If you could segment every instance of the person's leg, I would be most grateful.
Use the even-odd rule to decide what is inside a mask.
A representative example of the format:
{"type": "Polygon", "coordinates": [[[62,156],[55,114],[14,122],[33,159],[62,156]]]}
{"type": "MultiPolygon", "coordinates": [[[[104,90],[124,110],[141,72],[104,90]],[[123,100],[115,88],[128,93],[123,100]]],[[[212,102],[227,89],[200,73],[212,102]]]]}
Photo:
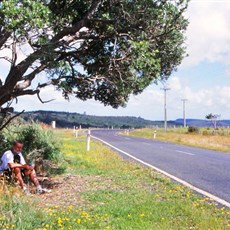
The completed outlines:
{"type": "Polygon", "coordinates": [[[41,186],[37,178],[37,176],[35,170],[25,170],[24,173],[30,177],[30,179],[32,182],[36,187],[36,191],[39,195],[40,194],[48,192],[52,192],[51,191],[41,187],[41,186]]]}
{"type": "Polygon", "coordinates": [[[24,170],[25,175],[28,175],[29,176],[31,181],[36,187],[40,186],[39,182],[37,178],[35,170],[30,171],[32,170],[24,170]]]}
{"type": "Polygon", "coordinates": [[[20,186],[23,190],[25,187],[25,186],[21,173],[21,169],[19,168],[14,168],[13,170],[14,176],[15,174],[16,179],[19,183],[20,186]]]}

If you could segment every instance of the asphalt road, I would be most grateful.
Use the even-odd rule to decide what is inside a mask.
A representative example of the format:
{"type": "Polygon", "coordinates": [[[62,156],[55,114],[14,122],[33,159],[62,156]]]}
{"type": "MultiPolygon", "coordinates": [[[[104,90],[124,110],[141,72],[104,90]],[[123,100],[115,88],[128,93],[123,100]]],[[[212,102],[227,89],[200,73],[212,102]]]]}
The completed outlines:
{"type": "Polygon", "coordinates": [[[149,140],[149,139],[118,135],[117,131],[113,130],[93,130],[92,135],[129,154],[182,180],[219,198],[229,203],[230,203],[230,154],[226,153],[191,147],[164,142],[156,140],[149,140]]]}

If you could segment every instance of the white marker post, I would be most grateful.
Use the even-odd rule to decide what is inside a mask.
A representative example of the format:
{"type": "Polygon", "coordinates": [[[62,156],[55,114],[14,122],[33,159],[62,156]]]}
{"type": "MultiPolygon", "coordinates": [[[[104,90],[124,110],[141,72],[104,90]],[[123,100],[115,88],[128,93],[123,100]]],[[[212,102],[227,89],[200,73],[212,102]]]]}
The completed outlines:
{"type": "Polygon", "coordinates": [[[91,132],[92,131],[88,130],[87,137],[87,151],[90,151],[90,140],[91,132]]]}
{"type": "Polygon", "coordinates": [[[73,135],[75,135],[75,126],[73,126],[73,135]]]}
{"type": "Polygon", "coordinates": [[[156,138],[156,130],[154,130],[153,137],[155,140],[156,138]]]}
{"type": "Polygon", "coordinates": [[[55,129],[56,127],[56,121],[52,121],[51,124],[52,128],[55,129]]]}

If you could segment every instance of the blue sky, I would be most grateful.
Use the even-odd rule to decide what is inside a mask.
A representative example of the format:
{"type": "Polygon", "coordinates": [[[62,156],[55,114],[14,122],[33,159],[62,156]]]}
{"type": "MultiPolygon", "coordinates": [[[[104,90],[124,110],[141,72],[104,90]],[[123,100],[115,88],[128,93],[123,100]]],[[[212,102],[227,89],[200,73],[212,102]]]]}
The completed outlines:
{"type": "MultiPolygon", "coordinates": [[[[186,118],[196,118],[205,119],[205,116],[210,113],[221,115],[221,119],[230,119],[230,0],[191,0],[186,16],[190,23],[186,34],[187,38],[186,43],[188,56],[178,68],[177,72],[173,73],[167,83],[170,90],[167,91],[167,115],[168,121],[183,117],[183,103],[180,99],[187,99],[186,104],[186,118]]],[[[161,83],[158,85],[151,85],[141,94],[137,96],[131,96],[126,108],[113,109],[110,107],[105,107],[101,104],[92,100],[85,102],[73,98],[68,102],[61,98],[61,95],[51,89],[44,89],[41,95],[44,100],[55,98],[57,99],[47,104],[41,104],[36,97],[25,97],[19,100],[15,108],[19,111],[24,109],[28,111],[41,109],[46,110],[67,111],[71,112],[84,113],[91,115],[122,116],[140,116],[147,119],[156,120],[164,120],[164,94],[161,83]]]]}

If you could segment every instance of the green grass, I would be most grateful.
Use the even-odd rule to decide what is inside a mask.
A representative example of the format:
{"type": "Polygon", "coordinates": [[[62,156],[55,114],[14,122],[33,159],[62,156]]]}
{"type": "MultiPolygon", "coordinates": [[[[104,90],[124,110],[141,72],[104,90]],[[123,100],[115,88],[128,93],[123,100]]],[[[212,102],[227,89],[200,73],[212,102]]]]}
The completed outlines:
{"type": "Polygon", "coordinates": [[[31,206],[31,202],[36,203],[33,199],[23,199],[19,201],[9,197],[4,202],[4,208],[0,208],[0,219],[0,228],[7,226],[11,229],[110,229],[148,229],[180,229],[230,229],[230,210],[219,207],[211,200],[195,194],[187,188],[178,184],[171,182],[169,179],[150,169],[131,161],[125,161],[118,155],[100,143],[96,142],[92,142],[91,149],[88,153],[86,150],[86,141],[82,139],[76,140],[70,130],[59,130],[57,135],[63,139],[63,146],[62,150],[65,157],[65,161],[66,173],[75,175],[79,175],[87,180],[90,176],[89,184],[86,190],[78,194],[83,197],[84,203],[77,207],[72,206],[64,207],[57,206],[44,209],[40,209],[35,205],[31,206]],[[21,224],[25,221],[28,225],[28,228],[21,224]],[[27,208],[30,204],[30,212],[27,208]]]}
{"type": "Polygon", "coordinates": [[[43,215],[42,211],[40,211],[32,207],[36,204],[35,200],[33,200],[27,197],[23,196],[19,190],[14,188],[6,188],[5,186],[5,191],[3,192],[0,188],[0,197],[1,195],[0,204],[0,229],[21,229],[19,230],[26,229],[34,229],[35,226],[42,226],[43,221],[42,219],[44,215],[43,215]]]}

